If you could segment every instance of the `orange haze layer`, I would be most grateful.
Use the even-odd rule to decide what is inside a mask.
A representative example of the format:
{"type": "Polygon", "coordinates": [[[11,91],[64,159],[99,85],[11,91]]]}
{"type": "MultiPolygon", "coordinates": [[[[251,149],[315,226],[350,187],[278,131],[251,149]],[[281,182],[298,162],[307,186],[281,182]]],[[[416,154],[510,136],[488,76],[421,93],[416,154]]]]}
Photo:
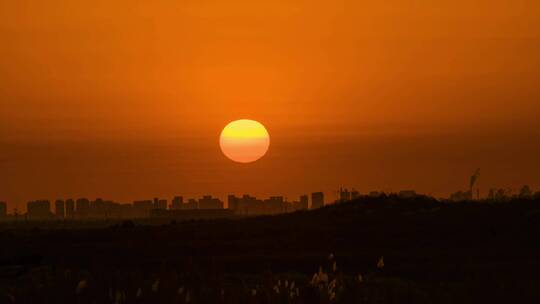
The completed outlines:
{"type": "Polygon", "coordinates": [[[9,208],[23,209],[27,200],[78,197],[100,197],[127,202],[135,199],[213,194],[225,199],[227,194],[286,195],[293,201],[298,195],[318,190],[325,191],[329,199],[339,186],[356,187],[363,193],[372,190],[395,191],[412,188],[441,197],[468,187],[468,178],[479,166],[482,171],[479,181],[482,196],[492,187],[517,188],[526,183],[538,191],[540,187],[540,85],[540,2],[535,0],[345,1],[302,0],[298,1],[196,0],[177,1],[31,0],[0,1],[0,200],[9,202],[9,208]],[[217,138],[226,123],[245,116],[263,122],[272,135],[272,147],[262,159],[246,166],[232,162],[222,156],[217,138]]]}

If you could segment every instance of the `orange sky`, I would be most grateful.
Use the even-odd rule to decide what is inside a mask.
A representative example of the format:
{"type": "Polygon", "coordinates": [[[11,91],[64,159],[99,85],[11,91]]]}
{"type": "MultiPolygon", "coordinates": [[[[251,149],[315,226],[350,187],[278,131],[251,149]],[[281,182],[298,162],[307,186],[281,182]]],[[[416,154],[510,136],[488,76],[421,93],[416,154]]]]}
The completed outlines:
{"type": "Polygon", "coordinates": [[[224,197],[227,193],[267,195],[284,194],[292,198],[309,191],[324,190],[328,195],[340,186],[356,186],[361,191],[412,188],[439,196],[467,187],[468,176],[479,166],[482,171],[480,182],[485,192],[490,187],[518,187],[525,183],[540,191],[540,5],[539,1],[406,0],[382,1],[237,1],[233,0],[77,1],[64,0],[34,1],[0,1],[0,199],[20,208],[30,199],[83,196],[108,198],[121,201],[179,194],[194,196],[210,193],[224,197]],[[273,140],[268,154],[254,165],[240,165],[227,160],[219,150],[218,138],[222,128],[230,121],[243,118],[257,119],[267,127],[273,140]]]}

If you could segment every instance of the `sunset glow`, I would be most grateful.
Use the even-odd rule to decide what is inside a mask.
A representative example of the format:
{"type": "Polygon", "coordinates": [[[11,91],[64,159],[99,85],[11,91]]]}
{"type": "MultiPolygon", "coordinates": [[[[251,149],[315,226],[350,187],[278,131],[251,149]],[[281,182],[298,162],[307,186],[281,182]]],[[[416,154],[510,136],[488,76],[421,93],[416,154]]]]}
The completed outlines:
{"type": "Polygon", "coordinates": [[[191,1],[17,0],[0,2],[0,201],[5,201],[9,212],[26,212],[26,202],[40,198],[101,197],[127,202],[160,194],[171,199],[179,193],[212,194],[224,199],[231,193],[248,193],[262,197],[278,194],[297,198],[304,190],[323,191],[334,197],[339,186],[356,186],[363,191],[413,189],[442,198],[469,183],[469,174],[482,167],[481,195],[488,195],[490,188],[520,189],[525,183],[540,190],[540,143],[537,139],[540,128],[540,0],[344,1],[257,1],[235,0],[191,1]],[[228,123],[247,117],[263,123],[272,137],[272,149],[266,152],[266,138],[255,148],[233,149],[247,133],[218,136],[228,123]],[[241,162],[267,155],[252,165],[239,165],[222,156],[242,151],[241,162]]]}

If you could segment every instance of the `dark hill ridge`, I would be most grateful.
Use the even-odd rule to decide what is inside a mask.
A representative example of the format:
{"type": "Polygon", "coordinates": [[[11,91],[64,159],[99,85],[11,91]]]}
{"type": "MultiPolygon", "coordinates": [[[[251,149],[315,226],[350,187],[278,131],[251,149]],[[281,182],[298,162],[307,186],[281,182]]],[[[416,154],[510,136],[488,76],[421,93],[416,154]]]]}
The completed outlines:
{"type": "Polygon", "coordinates": [[[24,257],[42,264],[77,265],[109,264],[121,267],[152,265],[164,262],[181,264],[188,260],[209,261],[226,269],[251,272],[268,269],[310,272],[317,268],[317,263],[331,252],[335,252],[346,272],[364,272],[374,268],[378,256],[385,256],[387,271],[416,279],[459,278],[467,271],[481,271],[484,276],[489,269],[497,272],[529,274],[525,269],[540,270],[540,201],[516,201],[501,204],[473,203],[447,204],[427,198],[408,199],[363,197],[359,200],[331,205],[318,210],[273,216],[258,217],[235,220],[197,221],[159,226],[119,225],[103,229],[86,229],[54,230],[40,229],[3,231],[0,235],[2,242],[1,263],[16,262],[24,257]]]}
{"type": "MultiPolygon", "coordinates": [[[[309,279],[327,260],[329,253],[335,253],[339,272],[353,280],[359,272],[370,282],[361,293],[371,299],[365,303],[400,303],[403,296],[410,297],[409,303],[512,302],[517,299],[538,299],[540,264],[540,201],[515,201],[503,203],[474,202],[448,204],[424,197],[405,199],[394,197],[374,198],[364,197],[359,200],[332,205],[316,210],[281,215],[229,220],[193,221],[155,226],[127,222],[104,228],[53,229],[43,228],[12,228],[4,226],[0,232],[0,301],[3,292],[16,289],[18,297],[23,297],[29,285],[35,293],[27,302],[34,303],[44,295],[59,297],[65,293],[62,283],[66,273],[77,273],[69,285],[72,291],[81,278],[87,278],[93,283],[106,282],[96,294],[106,294],[110,287],[130,280],[131,294],[139,284],[152,285],[156,278],[181,275],[194,288],[210,285],[232,284],[246,293],[251,279],[263,282],[268,274],[287,274],[309,291],[309,279]],[[376,261],[384,255],[385,268],[377,270],[376,261]],[[41,284],[51,284],[45,292],[41,284]]],[[[147,303],[170,303],[153,299],[147,303]]],[[[199,296],[207,294],[201,290],[199,296]]]]}

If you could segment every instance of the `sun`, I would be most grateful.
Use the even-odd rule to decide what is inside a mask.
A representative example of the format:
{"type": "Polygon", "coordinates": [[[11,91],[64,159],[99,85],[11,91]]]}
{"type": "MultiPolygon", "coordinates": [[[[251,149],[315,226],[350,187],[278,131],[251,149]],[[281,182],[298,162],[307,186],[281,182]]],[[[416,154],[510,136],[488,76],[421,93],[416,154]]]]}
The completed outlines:
{"type": "Polygon", "coordinates": [[[242,119],[231,122],[225,126],[220,135],[220,146],[223,154],[233,161],[241,163],[250,163],[259,159],[265,155],[268,150],[270,143],[270,139],[269,134],[264,126],[257,121],[245,119],[242,119]]]}

